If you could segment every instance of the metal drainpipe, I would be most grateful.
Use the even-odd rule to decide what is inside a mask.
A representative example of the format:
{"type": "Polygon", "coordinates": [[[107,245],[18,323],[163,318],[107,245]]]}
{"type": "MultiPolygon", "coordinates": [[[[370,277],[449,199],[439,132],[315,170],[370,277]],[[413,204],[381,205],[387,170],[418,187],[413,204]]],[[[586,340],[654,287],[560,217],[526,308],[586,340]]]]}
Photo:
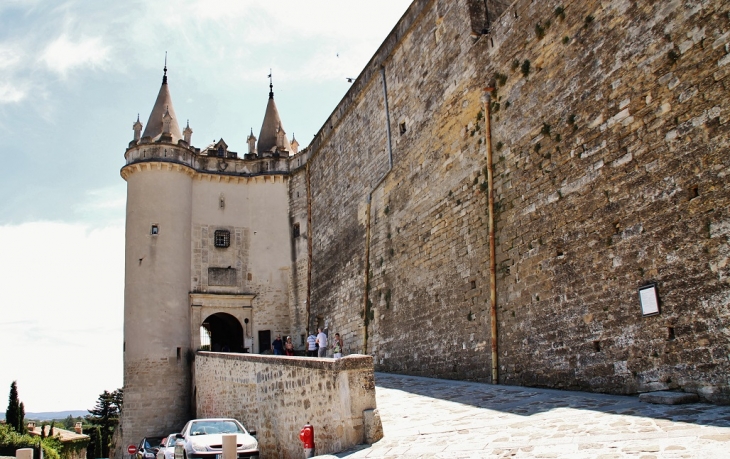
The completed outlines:
{"type": "Polygon", "coordinates": [[[371,208],[372,194],[380,185],[392,170],[393,166],[392,146],[390,122],[385,67],[381,66],[380,70],[382,79],[382,84],[384,99],[384,106],[386,118],[386,136],[388,154],[389,168],[378,181],[370,192],[367,197],[366,222],[366,237],[365,260],[365,287],[363,309],[365,316],[363,319],[363,326],[364,330],[363,337],[363,354],[367,354],[368,334],[368,328],[369,320],[368,316],[369,284],[370,280],[369,275],[369,262],[371,231],[371,208]]]}
{"type": "Polygon", "coordinates": [[[391,133],[389,111],[387,92],[386,76],[385,71],[385,67],[381,66],[381,71],[382,83],[384,98],[384,104],[386,119],[387,144],[389,159],[389,168],[388,170],[375,188],[379,185],[388,173],[392,170],[393,164],[392,152],[391,133]]]}
{"type": "Polygon", "coordinates": [[[371,207],[371,194],[368,195],[366,214],[367,218],[366,223],[365,272],[364,277],[365,284],[363,309],[364,313],[363,320],[363,348],[362,353],[367,355],[368,332],[369,318],[368,302],[369,300],[369,263],[370,229],[371,207]]]}
{"type": "Polygon", "coordinates": [[[311,309],[311,290],[312,268],[312,251],[313,247],[312,240],[312,236],[313,232],[312,227],[311,190],[310,179],[310,162],[307,161],[305,170],[306,182],[307,204],[307,235],[308,257],[307,283],[306,302],[307,333],[312,333],[311,309]]]}
{"type": "Polygon", "coordinates": [[[485,112],[485,140],[487,152],[487,171],[488,193],[488,223],[489,239],[490,261],[490,312],[491,334],[491,371],[493,384],[499,384],[498,371],[498,347],[496,277],[496,256],[494,218],[494,198],[493,165],[491,135],[491,115],[490,111],[491,95],[492,88],[488,86],[485,90],[484,106],[485,112]]]}

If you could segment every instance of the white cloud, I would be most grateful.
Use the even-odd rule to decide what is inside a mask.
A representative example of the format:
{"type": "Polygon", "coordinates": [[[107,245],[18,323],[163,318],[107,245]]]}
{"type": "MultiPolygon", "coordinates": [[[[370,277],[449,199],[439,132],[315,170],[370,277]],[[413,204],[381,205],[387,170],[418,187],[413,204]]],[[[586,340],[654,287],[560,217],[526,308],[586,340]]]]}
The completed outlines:
{"type": "Polygon", "coordinates": [[[15,103],[19,102],[25,98],[27,94],[25,90],[6,82],[7,83],[0,83],[0,104],[5,103],[15,103]]]}
{"type": "Polygon", "coordinates": [[[21,55],[17,47],[7,43],[3,44],[0,44],[0,69],[6,71],[14,68],[20,63],[21,55]]]}
{"type": "Polygon", "coordinates": [[[64,33],[48,45],[42,54],[41,59],[51,71],[55,72],[65,77],[69,71],[75,68],[86,66],[94,68],[104,65],[107,61],[110,48],[104,45],[100,37],[86,37],[82,38],[77,41],[71,41],[68,36],[64,33]]]}
{"type": "Polygon", "coordinates": [[[122,226],[92,229],[86,226],[44,222],[35,222],[14,226],[0,226],[0,251],[3,255],[3,262],[0,266],[0,289],[3,293],[3,311],[0,322],[0,390],[18,379],[21,399],[28,411],[83,409],[92,407],[98,394],[105,390],[112,390],[122,386],[122,339],[124,259],[124,230],[122,226]]]}
{"type": "Polygon", "coordinates": [[[89,190],[86,191],[87,201],[78,207],[81,210],[96,210],[111,209],[123,212],[126,206],[125,183],[121,183],[101,189],[89,190]]]}

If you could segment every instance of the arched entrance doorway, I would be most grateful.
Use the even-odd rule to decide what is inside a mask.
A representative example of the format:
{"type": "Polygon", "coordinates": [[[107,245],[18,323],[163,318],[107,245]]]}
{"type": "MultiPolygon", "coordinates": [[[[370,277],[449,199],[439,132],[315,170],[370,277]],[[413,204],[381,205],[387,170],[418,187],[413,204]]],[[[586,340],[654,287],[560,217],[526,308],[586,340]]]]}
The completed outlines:
{"type": "Polygon", "coordinates": [[[244,340],[243,328],[238,319],[231,315],[226,313],[216,313],[207,317],[203,322],[200,328],[201,338],[201,345],[209,344],[211,352],[244,352],[243,346],[244,340]]]}

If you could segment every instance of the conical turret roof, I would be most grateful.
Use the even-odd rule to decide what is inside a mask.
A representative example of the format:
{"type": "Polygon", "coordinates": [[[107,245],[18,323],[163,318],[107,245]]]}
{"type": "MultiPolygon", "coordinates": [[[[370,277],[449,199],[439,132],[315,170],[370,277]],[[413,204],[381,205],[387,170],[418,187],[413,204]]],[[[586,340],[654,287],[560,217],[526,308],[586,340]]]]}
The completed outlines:
{"type": "Polygon", "coordinates": [[[170,128],[170,132],[173,143],[177,143],[182,137],[172,102],[169,89],[167,82],[166,66],[164,72],[163,81],[142,137],[151,137],[154,141],[163,133],[163,117],[167,112],[172,118],[170,128]]]}
{"type": "MultiPolygon", "coordinates": [[[[258,141],[257,150],[260,154],[271,151],[277,144],[277,136],[279,129],[284,129],[274,100],[272,84],[270,86],[271,90],[269,94],[269,98],[258,141]]],[[[284,148],[291,153],[291,147],[288,139],[284,136],[284,148]]]]}

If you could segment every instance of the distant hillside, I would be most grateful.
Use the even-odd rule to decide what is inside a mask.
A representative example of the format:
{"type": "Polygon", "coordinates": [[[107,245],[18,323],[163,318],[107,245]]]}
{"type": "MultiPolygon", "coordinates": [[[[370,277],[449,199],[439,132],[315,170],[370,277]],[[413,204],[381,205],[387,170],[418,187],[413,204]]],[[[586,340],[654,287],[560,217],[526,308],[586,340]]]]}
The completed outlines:
{"type": "MultiPolygon", "coordinates": [[[[26,413],[24,418],[31,420],[41,420],[64,419],[70,415],[75,418],[79,416],[83,417],[89,414],[87,410],[73,410],[71,411],[47,412],[26,413]]],[[[0,420],[5,420],[5,413],[3,410],[0,414],[0,420]]]]}

